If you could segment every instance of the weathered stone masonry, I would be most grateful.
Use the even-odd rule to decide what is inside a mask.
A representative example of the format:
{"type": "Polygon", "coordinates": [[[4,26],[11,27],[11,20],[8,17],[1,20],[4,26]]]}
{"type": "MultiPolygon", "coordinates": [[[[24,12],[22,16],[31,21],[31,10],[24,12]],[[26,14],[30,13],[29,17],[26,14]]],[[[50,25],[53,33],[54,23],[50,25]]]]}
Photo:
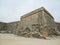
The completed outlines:
{"type": "Polygon", "coordinates": [[[37,33],[39,35],[46,36],[53,35],[57,33],[56,30],[57,28],[55,24],[54,19],[51,15],[45,8],[42,7],[38,9],[29,13],[24,15],[24,16],[21,17],[20,25],[19,28],[20,26],[19,31],[21,34],[19,35],[21,35],[28,36],[26,35],[31,36],[37,33]]]}
{"type": "Polygon", "coordinates": [[[0,32],[3,33],[11,33],[16,34],[16,33],[18,26],[19,21],[14,22],[6,23],[0,22],[0,32]]]}
{"type": "Polygon", "coordinates": [[[7,30],[7,23],[0,22],[0,32],[5,30],[6,32],[7,30]]]}
{"type": "Polygon", "coordinates": [[[21,36],[25,36],[25,37],[37,37],[37,38],[40,38],[40,37],[47,37],[47,36],[56,35],[59,33],[56,30],[60,29],[57,23],[55,23],[54,19],[51,14],[44,7],[41,7],[42,8],[37,9],[29,13],[25,14],[24,16],[22,16],[20,21],[12,22],[11,23],[0,23],[0,32],[4,29],[4,31],[8,32],[8,33],[13,33],[13,34],[16,34],[21,36]],[[6,27],[4,28],[4,27],[6,27]],[[57,28],[58,27],[58,28],[57,28]],[[6,28],[6,29],[5,29],[6,28]]]}

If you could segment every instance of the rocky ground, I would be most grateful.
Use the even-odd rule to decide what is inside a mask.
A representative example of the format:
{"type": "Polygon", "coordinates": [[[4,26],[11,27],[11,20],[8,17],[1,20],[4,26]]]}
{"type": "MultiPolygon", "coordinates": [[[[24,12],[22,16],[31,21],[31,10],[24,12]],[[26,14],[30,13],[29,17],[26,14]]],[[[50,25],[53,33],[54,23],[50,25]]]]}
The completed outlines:
{"type": "Polygon", "coordinates": [[[30,38],[27,38],[19,36],[12,34],[0,34],[0,45],[60,45],[60,37],[57,37],[44,39],[30,38]]]}

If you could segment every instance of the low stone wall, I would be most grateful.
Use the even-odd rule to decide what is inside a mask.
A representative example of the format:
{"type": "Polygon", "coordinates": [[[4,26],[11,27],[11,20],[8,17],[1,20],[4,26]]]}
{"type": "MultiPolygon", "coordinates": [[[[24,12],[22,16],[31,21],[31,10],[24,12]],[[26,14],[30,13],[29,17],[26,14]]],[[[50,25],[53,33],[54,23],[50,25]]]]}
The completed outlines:
{"type": "Polygon", "coordinates": [[[14,33],[15,34],[17,30],[19,21],[14,22],[8,23],[0,22],[0,32],[3,33],[14,33]]]}
{"type": "Polygon", "coordinates": [[[7,30],[7,23],[0,22],[0,32],[6,32],[7,30]]]}
{"type": "Polygon", "coordinates": [[[60,23],[56,23],[56,25],[59,31],[60,31],[60,23]]]}
{"type": "Polygon", "coordinates": [[[17,30],[19,22],[20,21],[15,21],[17,22],[12,22],[7,24],[7,29],[9,32],[10,33],[14,33],[15,34],[17,30]]]}

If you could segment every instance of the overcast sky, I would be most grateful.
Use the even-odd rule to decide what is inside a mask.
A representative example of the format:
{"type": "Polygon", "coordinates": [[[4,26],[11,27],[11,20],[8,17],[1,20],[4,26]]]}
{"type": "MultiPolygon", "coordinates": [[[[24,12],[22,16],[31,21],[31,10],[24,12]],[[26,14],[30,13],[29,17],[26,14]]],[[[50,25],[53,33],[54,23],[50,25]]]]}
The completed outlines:
{"type": "Polygon", "coordinates": [[[50,12],[55,19],[56,22],[60,22],[60,0],[0,0],[0,22],[9,22],[16,21],[20,20],[20,17],[27,13],[32,11],[43,6],[44,7],[50,12]]]}

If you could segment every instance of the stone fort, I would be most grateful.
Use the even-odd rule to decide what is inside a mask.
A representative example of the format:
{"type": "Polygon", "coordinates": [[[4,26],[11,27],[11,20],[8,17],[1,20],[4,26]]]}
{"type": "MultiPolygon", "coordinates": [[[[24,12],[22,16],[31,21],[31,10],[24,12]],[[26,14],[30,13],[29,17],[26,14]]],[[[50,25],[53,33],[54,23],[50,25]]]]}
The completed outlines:
{"type": "Polygon", "coordinates": [[[21,20],[20,21],[12,22],[8,23],[0,22],[0,33],[10,33],[15,34],[26,37],[37,37],[38,38],[43,37],[47,37],[53,35],[58,35],[58,32],[60,32],[60,23],[55,22],[53,16],[43,7],[40,8],[26,14],[23,16],[21,16],[21,20]]]}

